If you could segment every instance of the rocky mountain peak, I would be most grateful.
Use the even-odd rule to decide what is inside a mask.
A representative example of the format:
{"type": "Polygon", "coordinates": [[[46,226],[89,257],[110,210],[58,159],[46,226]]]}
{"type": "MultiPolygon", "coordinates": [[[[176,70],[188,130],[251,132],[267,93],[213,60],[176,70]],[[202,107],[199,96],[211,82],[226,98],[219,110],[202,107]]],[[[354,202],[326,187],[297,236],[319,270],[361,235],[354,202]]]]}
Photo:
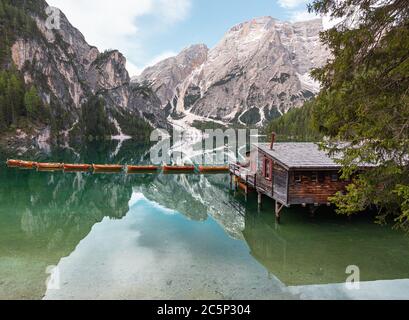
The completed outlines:
{"type": "Polygon", "coordinates": [[[192,73],[194,69],[198,67],[206,61],[209,49],[205,44],[196,44],[183,49],[177,56],[166,59],[151,67],[146,68],[140,76],[134,78],[133,82],[145,83],[149,84],[162,102],[162,105],[166,105],[168,101],[173,98],[176,88],[192,73]]]}
{"type": "Polygon", "coordinates": [[[11,60],[22,75],[27,86],[35,84],[40,96],[45,104],[49,105],[53,116],[59,118],[60,134],[67,138],[66,132],[73,132],[81,117],[81,107],[96,94],[104,99],[106,113],[111,122],[113,134],[117,130],[129,135],[139,134],[136,123],[145,129],[149,127],[148,122],[153,126],[167,126],[166,117],[160,115],[152,116],[162,107],[154,92],[137,90],[130,85],[130,78],[126,68],[126,59],[118,50],[110,50],[101,53],[96,47],[87,43],[82,33],[71,24],[65,15],[61,12],[59,29],[47,29],[45,9],[48,4],[42,0],[38,1],[28,0],[15,5],[20,10],[24,10],[34,22],[38,30],[33,30],[32,35],[23,37],[17,36],[11,45],[11,60]]]}
{"type": "Polygon", "coordinates": [[[203,62],[186,67],[185,71],[191,70],[190,72],[178,73],[177,80],[170,85],[168,79],[175,78],[174,69],[175,60],[164,61],[144,71],[137,80],[152,84],[153,91],[166,93],[160,95],[163,104],[167,103],[169,114],[177,113],[179,118],[189,114],[203,119],[210,119],[233,124],[262,125],[274,118],[294,107],[299,107],[318,92],[319,86],[310,77],[311,69],[321,66],[329,57],[329,53],[320,41],[319,35],[323,28],[321,19],[295,23],[283,22],[268,16],[253,19],[232,27],[215,47],[208,51],[203,62]]]}

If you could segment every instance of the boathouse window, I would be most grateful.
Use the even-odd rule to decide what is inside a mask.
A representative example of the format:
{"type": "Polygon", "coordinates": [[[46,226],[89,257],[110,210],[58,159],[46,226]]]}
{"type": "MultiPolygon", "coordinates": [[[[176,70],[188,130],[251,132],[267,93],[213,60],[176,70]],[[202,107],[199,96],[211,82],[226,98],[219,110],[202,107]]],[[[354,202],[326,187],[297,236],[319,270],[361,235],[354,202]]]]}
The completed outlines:
{"type": "Polygon", "coordinates": [[[272,160],[267,158],[264,158],[264,166],[263,164],[264,175],[265,179],[270,180],[272,180],[272,160]]]}
{"type": "Polygon", "coordinates": [[[318,176],[318,182],[320,183],[324,183],[325,181],[325,173],[319,173],[318,176]]]}
{"type": "Polygon", "coordinates": [[[314,182],[318,182],[318,174],[316,173],[312,173],[311,177],[311,181],[314,182]]]}
{"type": "Polygon", "coordinates": [[[295,173],[294,178],[295,183],[300,183],[302,182],[302,178],[301,174],[296,174],[295,173]]]}
{"type": "Polygon", "coordinates": [[[335,174],[331,174],[331,181],[334,182],[338,182],[339,180],[339,176],[336,172],[335,174]]]}

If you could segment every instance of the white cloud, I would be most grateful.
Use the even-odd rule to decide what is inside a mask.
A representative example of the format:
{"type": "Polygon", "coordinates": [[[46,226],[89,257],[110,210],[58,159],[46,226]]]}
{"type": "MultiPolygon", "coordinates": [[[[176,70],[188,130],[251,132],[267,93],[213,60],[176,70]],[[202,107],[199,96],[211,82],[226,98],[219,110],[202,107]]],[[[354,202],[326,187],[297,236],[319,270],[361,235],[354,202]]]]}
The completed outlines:
{"type": "Polygon", "coordinates": [[[168,58],[173,57],[177,55],[177,53],[172,51],[166,51],[157,56],[153,58],[145,65],[141,68],[136,67],[136,66],[131,63],[127,62],[127,69],[131,77],[137,76],[141,74],[145,68],[152,66],[153,66],[159,62],[168,58]]]}
{"type": "Polygon", "coordinates": [[[324,30],[326,30],[330,29],[344,21],[344,19],[343,18],[339,18],[333,19],[329,16],[324,16],[323,19],[323,24],[324,30]]]}
{"type": "Polygon", "coordinates": [[[141,74],[144,68],[141,68],[134,64],[128,60],[127,59],[126,68],[131,78],[137,76],[141,74]]]}
{"type": "Polygon", "coordinates": [[[304,0],[279,0],[277,1],[280,6],[287,9],[293,9],[302,6],[306,7],[304,6],[310,1],[304,0]]]}
{"type": "Polygon", "coordinates": [[[285,9],[287,15],[288,15],[290,23],[291,22],[297,22],[310,20],[314,19],[319,18],[319,16],[313,13],[309,13],[306,7],[308,3],[312,2],[312,0],[277,0],[278,5],[285,9]]]}
{"type": "Polygon", "coordinates": [[[158,13],[169,23],[173,23],[178,22],[184,20],[189,13],[191,8],[191,0],[159,0],[158,9],[159,9],[158,13]]]}
{"type": "Polygon", "coordinates": [[[138,18],[149,16],[158,18],[157,23],[167,27],[183,20],[188,16],[191,8],[191,0],[118,0],[114,1],[110,0],[47,0],[50,5],[60,8],[65,14],[73,25],[82,32],[89,43],[96,46],[102,51],[108,49],[118,49],[129,59],[127,64],[130,74],[136,74],[141,71],[141,67],[144,63],[143,51],[143,44],[141,40],[146,32],[151,32],[151,30],[144,30],[138,27],[138,18]]]}
{"type": "Polygon", "coordinates": [[[153,66],[154,65],[161,61],[171,57],[173,57],[177,55],[178,54],[172,51],[167,51],[153,58],[145,67],[153,66]]]}
{"type": "Polygon", "coordinates": [[[106,0],[48,0],[49,4],[60,8],[67,16],[71,23],[83,33],[89,43],[96,46],[102,50],[111,48],[120,49],[124,44],[124,40],[128,37],[137,34],[138,30],[136,23],[136,18],[150,13],[153,9],[153,0],[121,0],[119,5],[118,1],[106,0]]]}
{"type": "Polygon", "coordinates": [[[290,20],[291,22],[295,22],[311,20],[316,19],[321,17],[313,13],[310,13],[306,10],[302,10],[304,11],[292,11],[290,14],[290,20]]]}
{"type": "Polygon", "coordinates": [[[293,22],[307,21],[319,18],[322,18],[323,28],[325,30],[327,30],[335,26],[343,21],[344,20],[340,18],[336,19],[332,19],[329,15],[320,16],[313,13],[310,13],[306,10],[302,11],[292,11],[288,14],[290,14],[290,21],[293,22]]]}

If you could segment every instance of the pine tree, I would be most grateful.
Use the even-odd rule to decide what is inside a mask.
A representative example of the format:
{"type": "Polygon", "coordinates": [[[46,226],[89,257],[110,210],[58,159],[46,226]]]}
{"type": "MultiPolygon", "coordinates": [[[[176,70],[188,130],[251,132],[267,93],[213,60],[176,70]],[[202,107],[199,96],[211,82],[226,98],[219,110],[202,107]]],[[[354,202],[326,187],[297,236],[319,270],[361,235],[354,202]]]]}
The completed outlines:
{"type": "Polygon", "coordinates": [[[4,5],[3,0],[0,0],[0,18],[4,18],[5,16],[5,9],[4,5]]]}
{"type": "Polygon", "coordinates": [[[315,0],[308,9],[319,14],[329,14],[334,18],[342,18],[344,22],[340,25],[324,32],[321,36],[322,40],[331,50],[334,58],[322,68],[314,71],[313,76],[322,83],[322,89],[314,104],[314,122],[319,131],[332,140],[325,147],[331,153],[340,152],[343,156],[342,160],[344,177],[358,174],[354,183],[349,187],[346,195],[340,194],[334,199],[339,207],[339,213],[353,214],[374,204],[380,208],[379,222],[383,222],[391,215],[395,217],[401,227],[409,230],[409,93],[409,7],[407,1],[395,0],[376,1],[372,0],[315,0]],[[357,172],[356,162],[372,163],[378,167],[361,173],[357,172]],[[340,145],[337,141],[347,141],[350,143],[340,145]]]}
{"type": "Polygon", "coordinates": [[[43,104],[41,98],[40,98],[36,89],[33,85],[25,94],[24,99],[24,104],[26,111],[28,117],[32,119],[36,119],[40,117],[41,115],[41,111],[43,104]]]}
{"type": "Polygon", "coordinates": [[[111,135],[109,119],[106,113],[105,108],[105,103],[103,99],[99,97],[95,96],[89,99],[82,107],[82,123],[84,131],[84,135],[87,137],[99,139],[111,135]]]}

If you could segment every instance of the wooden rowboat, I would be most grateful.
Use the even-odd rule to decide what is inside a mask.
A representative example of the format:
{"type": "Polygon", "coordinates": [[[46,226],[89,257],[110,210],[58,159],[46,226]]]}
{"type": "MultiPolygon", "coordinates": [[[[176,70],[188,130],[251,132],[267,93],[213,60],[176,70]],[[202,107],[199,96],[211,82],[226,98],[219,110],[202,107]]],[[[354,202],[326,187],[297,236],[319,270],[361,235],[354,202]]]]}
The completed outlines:
{"type": "Polygon", "coordinates": [[[179,166],[165,165],[163,168],[164,172],[167,173],[174,173],[185,172],[187,173],[196,171],[195,170],[195,166],[179,166]]]}
{"type": "Polygon", "coordinates": [[[83,172],[87,172],[91,170],[92,166],[93,165],[85,164],[64,164],[64,171],[83,172]]]}
{"type": "Polygon", "coordinates": [[[160,169],[159,168],[158,166],[138,166],[128,165],[127,168],[127,172],[130,173],[137,173],[156,172],[160,169]]]}
{"type": "Polygon", "coordinates": [[[37,167],[37,163],[36,162],[26,161],[21,161],[19,167],[22,169],[33,169],[37,167]]]}
{"type": "Polygon", "coordinates": [[[8,160],[7,161],[7,166],[10,167],[20,167],[21,162],[23,161],[19,160],[16,160],[10,159],[8,160]]]}
{"type": "Polygon", "coordinates": [[[199,166],[199,172],[202,173],[220,173],[229,172],[229,167],[227,166],[199,166]]]}
{"type": "Polygon", "coordinates": [[[93,165],[94,172],[115,173],[117,173],[122,171],[124,167],[121,165],[93,165]]]}
{"type": "Polygon", "coordinates": [[[62,163],[37,163],[37,169],[40,171],[56,171],[63,170],[64,166],[62,163]]]}

